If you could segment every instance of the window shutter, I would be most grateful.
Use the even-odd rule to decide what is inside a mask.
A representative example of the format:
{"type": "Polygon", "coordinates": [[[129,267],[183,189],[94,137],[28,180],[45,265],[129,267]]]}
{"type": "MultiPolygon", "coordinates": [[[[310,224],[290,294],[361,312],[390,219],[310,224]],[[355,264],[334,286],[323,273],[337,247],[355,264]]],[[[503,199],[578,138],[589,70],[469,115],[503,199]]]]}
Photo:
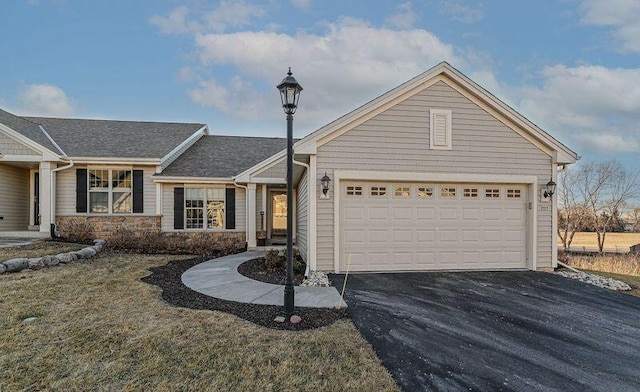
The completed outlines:
{"type": "Polygon", "coordinates": [[[143,192],[143,184],[144,170],[133,170],[133,213],[144,213],[143,201],[144,203],[143,192]]]}
{"type": "Polygon", "coordinates": [[[76,169],[76,213],[86,213],[87,209],[88,189],[87,169],[76,169]]]}
{"type": "Polygon", "coordinates": [[[235,229],[235,188],[226,188],[225,207],[225,229],[235,229]]]}
{"type": "Polygon", "coordinates": [[[174,188],[174,229],[184,229],[184,188],[174,188]]]}

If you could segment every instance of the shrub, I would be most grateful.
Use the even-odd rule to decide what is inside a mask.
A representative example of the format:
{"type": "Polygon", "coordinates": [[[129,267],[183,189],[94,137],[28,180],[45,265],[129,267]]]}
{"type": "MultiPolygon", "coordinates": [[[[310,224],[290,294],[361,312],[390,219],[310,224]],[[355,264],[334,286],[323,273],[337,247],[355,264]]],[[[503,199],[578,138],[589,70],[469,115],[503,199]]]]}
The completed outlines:
{"type": "Polygon", "coordinates": [[[122,225],[117,227],[108,235],[106,239],[108,247],[113,249],[127,251],[135,251],[140,249],[136,233],[132,230],[122,225]]]}
{"type": "Polygon", "coordinates": [[[136,238],[137,242],[137,248],[144,253],[164,253],[167,249],[167,237],[163,233],[155,231],[144,231],[137,234],[136,238]]]}
{"type": "Polygon", "coordinates": [[[273,272],[274,271],[283,270],[286,266],[286,259],[281,256],[279,250],[272,249],[267,252],[265,256],[265,264],[268,270],[273,272]]]}
{"type": "Polygon", "coordinates": [[[94,238],[94,232],[92,226],[88,223],[86,219],[73,218],[60,222],[59,228],[63,238],[68,241],[73,242],[84,243],[91,242],[94,238]]]}

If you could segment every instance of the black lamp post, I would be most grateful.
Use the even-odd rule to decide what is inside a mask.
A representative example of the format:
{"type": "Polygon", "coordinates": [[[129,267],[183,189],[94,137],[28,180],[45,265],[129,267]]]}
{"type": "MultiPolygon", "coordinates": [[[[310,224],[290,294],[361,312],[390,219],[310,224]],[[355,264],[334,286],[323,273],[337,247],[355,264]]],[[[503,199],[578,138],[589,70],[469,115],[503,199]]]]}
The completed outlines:
{"type": "Polygon", "coordinates": [[[287,75],[277,87],[280,93],[283,109],[287,116],[287,217],[287,226],[286,230],[287,248],[287,272],[284,291],[284,302],[285,312],[288,318],[294,313],[294,296],[293,273],[292,225],[293,225],[293,164],[293,115],[296,110],[302,87],[295,79],[292,74],[290,67],[287,75]]]}

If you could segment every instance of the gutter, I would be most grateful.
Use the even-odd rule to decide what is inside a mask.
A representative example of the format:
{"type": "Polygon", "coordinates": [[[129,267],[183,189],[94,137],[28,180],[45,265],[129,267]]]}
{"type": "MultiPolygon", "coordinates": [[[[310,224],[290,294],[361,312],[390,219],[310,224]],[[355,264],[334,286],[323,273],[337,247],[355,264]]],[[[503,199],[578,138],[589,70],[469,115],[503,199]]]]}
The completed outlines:
{"type": "Polygon", "coordinates": [[[56,175],[54,173],[68,169],[72,168],[74,165],[74,161],[70,160],[68,165],[62,167],[56,168],[51,170],[50,187],[51,192],[50,203],[51,201],[50,210],[50,232],[52,239],[59,238],[56,232],[55,217],[55,200],[57,192],[55,185],[55,179],[56,175]]]}

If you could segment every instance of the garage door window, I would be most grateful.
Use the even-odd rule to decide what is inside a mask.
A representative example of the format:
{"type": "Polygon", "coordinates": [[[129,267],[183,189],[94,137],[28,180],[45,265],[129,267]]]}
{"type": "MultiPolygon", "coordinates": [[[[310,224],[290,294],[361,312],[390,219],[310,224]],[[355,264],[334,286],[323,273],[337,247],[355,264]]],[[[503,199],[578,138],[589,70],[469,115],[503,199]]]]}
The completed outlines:
{"type": "Polygon", "coordinates": [[[418,187],[417,190],[417,196],[420,198],[432,198],[434,193],[434,187],[430,186],[424,186],[422,187],[418,187]]]}
{"type": "Polygon", "coordinates": [[[372,186],[371,189],[371,193],[370,191],[371,196],[375,196],[378,197],[382,196],[386,196],[387,192],[386,187],[384,186],[372,186]]]}
{"type": "Polygon", "coordinates": [[[463,193],[463,197],[466,198],[477,198],[478,196],[478,188],[464,188],[463,193]]]}
{"type": "Polygon", "coordinates": [[[410,187],[401,186],[399,187],[395,187],[394,196],[400,198],[409,198],[410,196],[410,187]]]}
{"type": "Polygon", "coordinates": [[[441,189],[440,196],[443,198],[455,198],[456,196],[456,188],[454,187],[442,187],[441,189]]]}
{"type": "Polygon", "coordinates": [[[352,196],[362,196],[362,187],[360,186],[347,186],[347,195],[352,196]]]}
{"type": "Polygon", "coordinates": [[[485,189],[485,198],[500,198],[500,189],[498,188],[489,188],[485,189]]]}
{"type": "Polygon", "coordinates": [[[507,198],[521,198],[521,189],[507,189],[507,198]]]}

